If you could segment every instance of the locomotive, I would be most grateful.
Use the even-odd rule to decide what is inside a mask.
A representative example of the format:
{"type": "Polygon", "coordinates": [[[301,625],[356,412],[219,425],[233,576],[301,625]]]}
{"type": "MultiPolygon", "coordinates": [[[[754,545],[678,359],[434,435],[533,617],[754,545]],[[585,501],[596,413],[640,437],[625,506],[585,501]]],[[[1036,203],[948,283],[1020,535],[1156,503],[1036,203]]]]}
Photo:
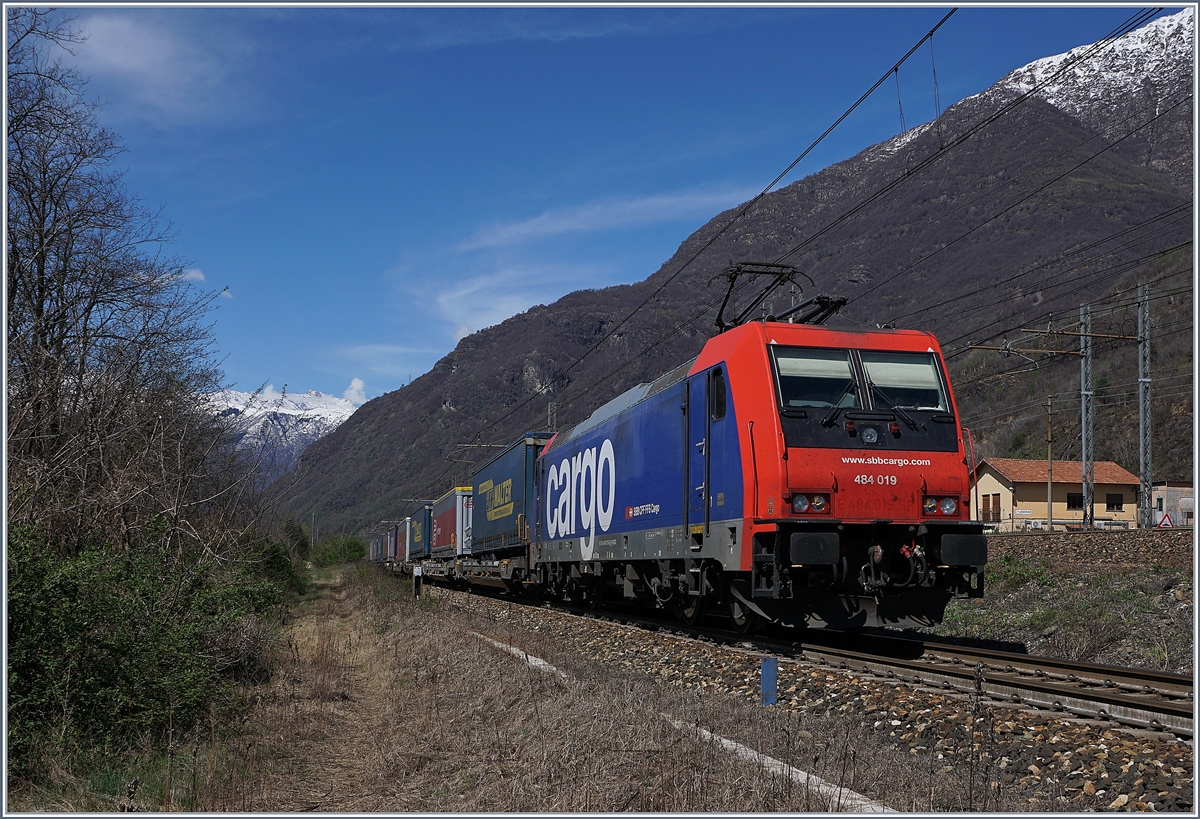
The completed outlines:
{"type": "MultiPolygon", "coordinates": [[[[621,599],[670,610],[689,625],[716,611],[740,631],[760,620],[801,627],[923,626],[939,622],[949,599],[982,596],[987,550],[981,524],[969,520],[969,473],[959,417],[938,342],[930,333],[908,330],[848,331],[767,319],[735,325],[709,340],[696,358],[615,398],[573,427],[555,433],[527,433],[477,470],[471,492],[455,488],[433,507],[455,511],[430,533],[433,547],[422,552],[412,536],[389,538],[410,548],[394,555],[394,565],[448,582],[469,583],[594,605],[621,599]],[[437,542],[441,530],[457,532],[455,543],[437,542]]],[[[431,525],[428,508],[412,520],[431,525]]]]}

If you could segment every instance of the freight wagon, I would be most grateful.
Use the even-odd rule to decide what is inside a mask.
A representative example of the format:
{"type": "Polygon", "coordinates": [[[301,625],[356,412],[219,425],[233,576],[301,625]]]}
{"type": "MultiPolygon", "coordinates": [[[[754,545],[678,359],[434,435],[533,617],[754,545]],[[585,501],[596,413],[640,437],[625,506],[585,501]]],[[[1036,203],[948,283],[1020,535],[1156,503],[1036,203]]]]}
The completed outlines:
{"type": "Polygon", "coordinates": [[[539,432],[528,432],[476,470],[473,481],[472,512],[471,560],[459,563],[458,577],[472,583],[506,588],[514,582],[514,570],[521,577],[527,577],[528,555],[532,532],[536,522],[536,459],[552,434],[539,432]]]}
{"type": "Polygon", "coordinates": [[[437,577],[448,577],[453,575],[456,558],[471,554],[473,490],[470,486],[454,488],[436,500],[432,506],[429,539],[430,568],[426,576],[437,577]]]}
{"type": "Polygon", "coordinates": [[[431,529],[432,506],[425,505],[414,515],[409,518],[409,536],[405,558],[407,563],[417,563],[430,555],[429,545],[429,536],[431,529]]]}

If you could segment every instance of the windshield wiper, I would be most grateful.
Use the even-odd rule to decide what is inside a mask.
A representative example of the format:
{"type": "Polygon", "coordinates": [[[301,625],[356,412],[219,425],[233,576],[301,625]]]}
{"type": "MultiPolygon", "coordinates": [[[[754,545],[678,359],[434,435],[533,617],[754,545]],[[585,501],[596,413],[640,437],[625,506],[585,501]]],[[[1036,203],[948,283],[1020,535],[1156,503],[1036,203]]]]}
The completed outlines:
{"type": "Polygon", "coordinates": [[[852,378],[847,384],[830,409],[821,420],[821,425],[825,427],[829,427],[835,422],[842,409],[841,402],[856,386],[856,383],[852,378]]]}
{"type": "Polygon", "coordinates": [[[918,429],[916,422],[876,385],[868,379],[868,384],[872,392],[882,398],[889,408],[895,412],[904,422],[908,426],[915,431],[918,429]]]}

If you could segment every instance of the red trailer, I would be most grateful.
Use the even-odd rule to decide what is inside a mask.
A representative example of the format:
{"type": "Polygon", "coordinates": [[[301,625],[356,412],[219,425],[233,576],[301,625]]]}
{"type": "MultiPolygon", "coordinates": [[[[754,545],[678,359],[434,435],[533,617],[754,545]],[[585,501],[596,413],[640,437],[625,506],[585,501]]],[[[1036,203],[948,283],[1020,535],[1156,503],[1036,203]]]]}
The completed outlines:
{"type": "Polygon", "coordinates": [[[434,502],[432,514],[432,524],[430,536],[430,557],[440,557],[457,556],[471,553],[472,500],[473,486],[454,488],[434,502]]]}

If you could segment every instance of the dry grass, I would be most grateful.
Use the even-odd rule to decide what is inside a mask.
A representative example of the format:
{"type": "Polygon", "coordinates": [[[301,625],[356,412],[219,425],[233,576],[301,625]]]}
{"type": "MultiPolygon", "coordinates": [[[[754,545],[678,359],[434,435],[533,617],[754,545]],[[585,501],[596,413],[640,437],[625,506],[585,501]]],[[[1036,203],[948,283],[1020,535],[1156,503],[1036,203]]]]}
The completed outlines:
{"type": "Polygon", "coordinates": [[[411,598],[411,586],[367,568],[355,568],[320,584],[320,595],[302,606],[282,639],[272,682],[242,690],[247,716],[237,725],[222,724],[216,717],[199,734],[179,739],[173,756],[148,747],[142,756],[84,779],[60,772],[53,792],[9,794],[9,809],[115,812],[135,775],[141,784],[133,802],[139,810],[367,812],[837,811],[849,806],[846,790],[819,790],[758,762],[745,761],[690,727],[705,729],[841,787],[903,810],[1045,810],[1065,807],[1047,800],[1021,805],[1011,791],[997,788],[996,754],[989,752],[990,711],[981,706],[970,764],[945,765],[931,754],[912,756],[850,714],[798,712],[760,706],[743,695],[707,693],[587,659],[561,643],[550,631],[529,630],[503,608],[469,605],[466,596],[427,587],[420,602],[411,598]],[[479,638],[476,633],[525,650],[562,670],[562,676],[539,669],[479,638]]]}
{"type": "Polygon", "coordinates": [[[257,702],[239,740],[230,746],[221,786],[209,793],[199,809],[262,811],[541,811],[830,811],[845,806],[845,794],[818,792],[759,764],[746,762],[694,731],[675,728],[663,714],[732,739],[830,781],[903,809],[1011,809],[1016,806],[997,802],[982,765],[969,782],[914,761],[850,721],[798,715],[754,705],[738,697],[706,695],[592,663],[559,648],[551,637],[471,614],[453,595],[427,587],[421,602],[410,598],[411,587],[367,569],[347,571],[292,627],[287,658],[273,682],[256,691],[257,702]],[[526,650],[564,670],[566,677],[542,671],[470,634],[472,630],[526,650]]]}

